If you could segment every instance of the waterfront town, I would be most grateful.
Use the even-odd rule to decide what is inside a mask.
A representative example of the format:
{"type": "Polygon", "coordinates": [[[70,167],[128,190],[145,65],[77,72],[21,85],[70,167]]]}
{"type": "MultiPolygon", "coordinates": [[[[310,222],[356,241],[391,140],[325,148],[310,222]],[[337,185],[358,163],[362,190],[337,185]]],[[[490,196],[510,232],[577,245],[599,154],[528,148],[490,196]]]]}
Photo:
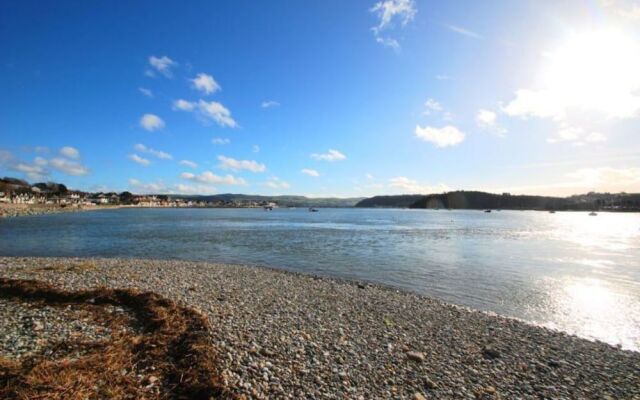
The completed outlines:
{"type": "Polygon", "coordinates": [[[251,208],[277,207],[277,203],[270,201],[245,199],[221,200],[213,201],[188,199],[169,195],[139,195],[126,191],[120,193],[112,192],[98,192],[94,193],[68,189],[64,184],[50,182],[46,183],[38,183],[31,185],[27,182],[20,179],[6,177],[0,179],[0,204],[55,206],[63,208],[79,208],[101,206],[127,206],[150,207],[198,207],[251,208]]]}

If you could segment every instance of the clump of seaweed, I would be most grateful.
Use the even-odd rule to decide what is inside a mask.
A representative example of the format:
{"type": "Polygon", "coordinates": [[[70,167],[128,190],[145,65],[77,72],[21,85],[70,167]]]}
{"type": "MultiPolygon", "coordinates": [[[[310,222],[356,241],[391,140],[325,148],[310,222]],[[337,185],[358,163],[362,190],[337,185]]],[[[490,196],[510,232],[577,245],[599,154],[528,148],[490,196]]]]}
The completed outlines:
{"type": "Polygon", "coordinates": [[[34,355],[18,361],[0,357],[0,398],[7,399],[214,399],[233,397],[221,384],[216,366],[217,352],[211,341],[206,318],[196,311],[179,305],[154,293],[120,289],[101,289],[76,291],[61,290],[41,281],[0,279],[0,298],[64,307],[68,306],[85,308],[97,319],[111,327],[111,340],[89,343],[71,340],[56,346],[63,346],[65,351],[56,351],[61,357],[34,355]],[[110,313],[104,309],[109,306],[124,308],[126,313],[110,313]],[[78,357],[64,357],[74,353],[78,357]]]}

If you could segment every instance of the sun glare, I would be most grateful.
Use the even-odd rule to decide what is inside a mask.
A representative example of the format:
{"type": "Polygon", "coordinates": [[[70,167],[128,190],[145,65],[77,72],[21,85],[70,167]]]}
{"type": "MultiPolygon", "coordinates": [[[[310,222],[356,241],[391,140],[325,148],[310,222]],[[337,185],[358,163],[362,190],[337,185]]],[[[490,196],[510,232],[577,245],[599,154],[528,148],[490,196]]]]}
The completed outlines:
{"type": "Polygon", "coordinates": [[[640,96],[636,93],[640,86],[640,45],[630,37],[617,30],[607,29],[596,31],[574,34],[549,54],[550,61],[543,73],[544,86],[552,91],[559,103],[582,109],[600,111],[610,118],[631,116],[640,107],[640,96]]]}

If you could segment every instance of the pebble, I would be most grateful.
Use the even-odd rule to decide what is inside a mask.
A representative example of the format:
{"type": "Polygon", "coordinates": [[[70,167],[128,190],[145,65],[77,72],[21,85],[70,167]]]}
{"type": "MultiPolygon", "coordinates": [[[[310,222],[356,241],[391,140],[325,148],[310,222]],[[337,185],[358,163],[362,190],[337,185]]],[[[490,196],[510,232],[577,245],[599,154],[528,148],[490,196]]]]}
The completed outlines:
{"type": "MultiPolygon", "coordinates": [[[[0,276],[42,280],[72,290],[102,286],[148,290],[204,312],[210,323],[212,340],[220,352],[218,360],[222,381],[239,398],[264,399],[271,398],[426,399],[470,399],[475,398],[494,399],[585,398],[640,399],[640,353],[622,350],[603,343],[589,341],[515,320],[466,309],[426,297],[372,284],[361,284],[366,290],[346,281],[312,277],[265,268],[200,262],[111,259],[91,259],[96,268],[43,268],[50,265],[86,262],[82,259],[0,258],[0,276]]],[[[38,340],[50,334],[63,340],[73,334],[100,336],[99,325],[70,314],[56,322],[55,311],[43,318],[22,319],[11,315],[32,315],[21,305],[9,305],[0,301],[0,356],[12,355],[13,348],[34,349],[38,340]],[[33,330],[35,320],[42,323],[42,331],[33,330]],[[81,322],[77,331],[69,316],[81,322]]]]}

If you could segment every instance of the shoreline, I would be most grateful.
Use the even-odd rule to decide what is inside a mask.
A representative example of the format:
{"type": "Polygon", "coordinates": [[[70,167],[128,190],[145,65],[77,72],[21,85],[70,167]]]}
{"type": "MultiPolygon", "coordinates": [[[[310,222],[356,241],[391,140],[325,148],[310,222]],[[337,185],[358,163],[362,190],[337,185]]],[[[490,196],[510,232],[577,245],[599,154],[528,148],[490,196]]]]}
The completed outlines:
{"type": "Polygon", "coordinates": [[[512,398],[565,397],[633,398],[640,395],[639,353],[620,349],[601,342],[588,340],[514,319],[450,304],[432,298],[380,284],[310,275],[267,267],[169,260],[1,257],[0,273],[3,277],[42,280],[66,289],[82,289],[100,286],[149,290],[205,313],[212,327],[215,345],[222,351],[221,372],[227,386],[235,393],[257,398],[293,395],[297,397],[404,398],[434,397],[439,398],[512,398]],[[92,266],[79,270],[73,267],[80,264],[92,266]]]}

